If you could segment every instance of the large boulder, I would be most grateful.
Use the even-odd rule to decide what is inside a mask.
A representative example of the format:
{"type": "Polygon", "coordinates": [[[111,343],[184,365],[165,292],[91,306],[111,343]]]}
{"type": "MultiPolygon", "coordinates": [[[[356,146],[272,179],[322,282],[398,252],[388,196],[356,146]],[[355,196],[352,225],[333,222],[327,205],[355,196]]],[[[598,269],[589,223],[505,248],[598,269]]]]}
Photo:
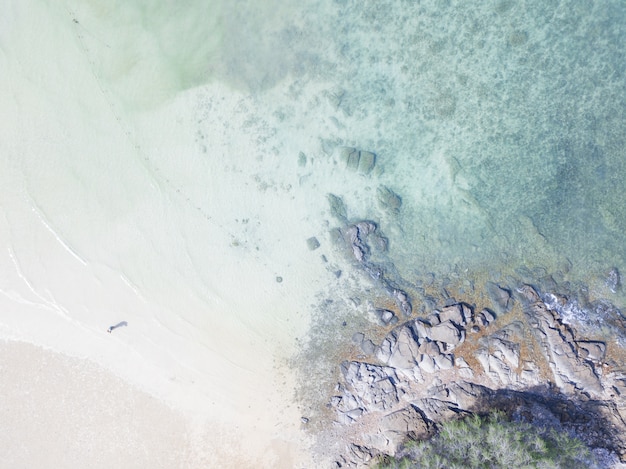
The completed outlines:
{"type": "Polygon", "coordinates": [[[550,310],[531,286],[525,285],[518,289],[524,304],[524,312],[530,324],[535,338],[540,344],[552,370],[555,384],[565,393],[569,394],[579,391],[595,398],[601,397],[604,391],[600,380],[594,369],[592,362],[579,356],[573,332],[567,325],[563,324],[558,313],[550,310]]]}
{"type": "Polygon", "coordinates": [[[493,306],[495,310],[498,314],[502,314],[510,310],[512,306],[514,301],[511,290],[500,286],[494,283],[490,282],[486,286],[488,294],[492,302],[493,306]]]}
{"type": "Polygon", "coordinates": [[[361,408],[361,413],[357,412],[356,417],[360,416],[362,412],[377,410],[387,410],[399,402],[395,384],[398,380],[397,374],[393,368],[374,365],[361,362],[351,361],[342,363],[341,368],[346,384],[346,390],[341,397],[341,401],[338,408],[351,417],[354,417],[349,413],[361,408]],[[354,397],[354,405],[350,408],[346,407],[343,401],[350,400],[354,397]]]}
{"type": "Polygon", "coordinates": [[[472,312],[470,307],[464,304],[458,304],[453,305],[443,308],[442,310],[437,312],[439,318],[439,322],[451,321],[459,326],[465,326],[470,320],[471,322],[472,312]]]}
{"type": "Polygon", "coordinates": [[[448,320],[427,329],[427,337],[431,340],[441,342],[446,344],[449,350],[453,349],[464,341],[465,337],[465,331],[456,326],[452,321],[448,320]]]}

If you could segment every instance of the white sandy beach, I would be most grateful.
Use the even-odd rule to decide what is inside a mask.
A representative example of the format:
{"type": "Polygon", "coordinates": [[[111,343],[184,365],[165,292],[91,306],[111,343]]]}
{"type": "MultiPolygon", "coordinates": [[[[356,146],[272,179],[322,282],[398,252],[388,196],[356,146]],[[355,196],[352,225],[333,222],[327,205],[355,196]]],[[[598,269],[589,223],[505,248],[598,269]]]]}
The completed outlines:
{"type": "Polygon", "coordinates": [[[293,399],[294,379],[284,360],[294,352],[295,340],[305,332],[314,293],[330,278],[317,252],[308,251],[305,240],[322,229],[318,215],[326,201],[293,195],[292,186],[298,185],[297,154],[278,170],[267,149],[259,146],[262,129],[238,130],[251,113],[240,109],[251,104],[243,95],[215,83],[199,93],[172,91],[166,81],[146,90],[132,80],[154,78],[154,74],[124,75],[123,90],[138,89],[140,105],[132,109],[114,78],[110,83],[92,63],[99,55],[86,51],[89,14],[85,14],[86,27],[74,22],[69,9],[33,1],[9,3],[0,34],[0,106],[1,262],[0,329],[3,382],[0,405],[1,446],[12,467],[295,467],[307,464],[299,414],[293,399]],[[205,135],[197,138],[198,101],[213,100],[205,135]],[[107,328],[122,321],[128,324],[107,334],[107,328]]]}

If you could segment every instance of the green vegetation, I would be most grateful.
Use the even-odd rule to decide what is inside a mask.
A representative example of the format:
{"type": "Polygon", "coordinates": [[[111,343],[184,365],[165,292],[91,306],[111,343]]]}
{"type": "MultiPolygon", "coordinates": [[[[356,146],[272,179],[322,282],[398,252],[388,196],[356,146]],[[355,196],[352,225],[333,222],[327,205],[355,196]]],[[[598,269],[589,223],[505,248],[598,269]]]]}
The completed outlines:
{"type": "Polygon", "coordinates": [[[513,468],[517,469],[532,468],[552,469],[561,468],[573,469],[578,468],[592,469],[597,466],[588,447],[581,441],[567,434],[536,427],[529,424],[508,421],[502,413],[494,413],[485,419],[475,416],[442,424],[438,434],[428,441],[408,442],[397,458],[386,457],[377,467],[381,469],[422,469],[513,468]]]}

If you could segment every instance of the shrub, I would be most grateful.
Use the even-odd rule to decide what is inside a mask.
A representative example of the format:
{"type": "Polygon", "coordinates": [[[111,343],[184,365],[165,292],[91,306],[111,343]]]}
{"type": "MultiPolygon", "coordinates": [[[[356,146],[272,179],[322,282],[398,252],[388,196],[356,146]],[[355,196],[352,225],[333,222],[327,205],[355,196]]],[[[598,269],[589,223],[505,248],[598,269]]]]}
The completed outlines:
{"type": "Polygon", "coordinates": [[[377,465],[381,469],[454,469],[481,468],[489,469],[502,468],[528,469],[532,468],[549,469],[565,468],[570,469],[583,468],[587,469],[597,467],[590,451],[580,440],[567,434],[535,427],[529,424],[509,421],[500,413],[493,413],[485,419],[476,415],[460,420],[448,422],[441,425],[438,434],[429,440],[407,443],[397,458],[387,457],[377,465]]]}

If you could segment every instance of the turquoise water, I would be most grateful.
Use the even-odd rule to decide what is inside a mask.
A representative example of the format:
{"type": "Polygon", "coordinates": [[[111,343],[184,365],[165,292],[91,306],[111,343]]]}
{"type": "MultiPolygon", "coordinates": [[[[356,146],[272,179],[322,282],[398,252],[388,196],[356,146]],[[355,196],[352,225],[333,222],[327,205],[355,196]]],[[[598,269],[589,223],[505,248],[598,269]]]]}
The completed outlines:
{"type": "Polygon", "coordinates": [[[501,263],[546,265],[551,271],[569,260],[578,272],[624,266],[624,150],[624,54],[621,45],[626,19],[626,10],[622,2],[609,2],[593,8],[589,2],[443,2],[381,2],[365,5],[360,2],[345,2],[340,9],[345,20],[339,45],[344,55],[341,86],[346,89],[345,112],[360,123],[372,117],[376,125],[362,127],[358,140],[364,146],[376,149],[386,163],[386,181],[409,202],[403,207],[401,226],[405,234],[404,259],[431,267],[458,263],[475,270],[501,263]],[[439,179],[435,185],[424,179],[424,172],[439,179]]]}
{"type": "Polygon", "coordinates": [[[292,63],[280,63],[298,82],[319,81],[330,83],[337,131],[319,137],[332,144],[349,144],[378,153],[382,171],[377,180],[401,196],[403,203],[398,217],[384,217],[372,196],[370,211],[352,216],[375,219],[390,233],[393,260],[404,272],[493,271],[522,266],[544,266],[548,272],[567,271],[572,278],[599,277],[612,266],[625,271],[625,154],[626,63],[622,43],[626,26],[626,4],[616,1],[597,3],[581,1],[544,2],[540,1],[424,2],[398,1],[361,2],[348,0],[312,5],[300,28],[297,21],[285,27],[276,38],[290,53],[292,63]]]}
{"type": "MultiPolygon", "coordinates": [[[[601,287],[607,272],[614,267],[626,273],[626,196],[622,188],[626,173],[626,78],[623,45],[626,41],[626,5],[620,1],[521,1],[390,1],[312,0],[305,2],[197,2],[182,7],[162,1],[150,4],[88,2],[69,10],[77,17],[92,19],[75,27],[96,75],[126,108],[150,109],[187,90],[220,82],[249,101],[248,126],[265,131],[259,145],[260,158],[270,153],[279,180],[281,169],[293,165],[299,150],[312,158],[341,166],[338,155],[343,145],[377,153],[377,169],[365,178],[344,179],[331,191],[345,200],[349,220],[373,219],[390,241],[390,251],[380,262],[393,263],[402,278],[416,278],[428,273],[485,278],[523,268],[537,269],[601,287]],[[403,202],[398,211],[388,210],[378,201],[380,190],[395,192],[403,202]]],[[[202,117],[212,111],[200,101],[198,134],[207,130],[202,117]]],[[[317,203],[325,203],[327,187],[320,187],[317,203]]],[[[327,165],[317,177],[335,177],[327,165]]]]}
{"type": "MultiPolygon", "coordinates": [[[[283,99],[271,115],[262,116],[275,143],[292,138],[293,129],[306,119],[308,136],[318,138],[317,158],[336,158],[337,147],[348,144],[378,154],[377,172],[366,181],[356,178],[340,194],[348,206],[359,206],[348,217],[374,219],[392,242],[389,258],[404,275],[455,272],[491,273],[526,266],[564,272],[573,279],[600,278],[613,266],[625,272],[625,152],[626,63],[622,45],[626,22],[626,7],[623,2],[544,1],[367,1],[336,0],[297,3],[197,2],[184,8],[161,2],[141,8],[132,4],[107,9],[95,1],[91,5],[105,23],[126,22],[128,27],[111,62],[100,62],[100,74],[132,105],[218,81],[260,103],[273,100],[280,89],[283,99]],[[140,51],[157,73],[167,77],[129,89],[123,85],[135,68],[123,68],[140,51]],[[403,202],[398,215],[381,210],[374,192],[382,185],[396,192],[403,202]],[[140,42],[131,31],[141,30],[140,42]]],[[[278,155],[283,165],[297,156],[286,151],[278,155]]]]}
{"type": "MultiPolygon", "coordinates": [[[[373,219],[390,241],[390,252],[379,261],[394,265],[402,277],[413,278],[429,273],[488,278],[526,268],[561,274],[563,278],[602,286],[604,276],[613,266],[626,273],[625,233],[625,151],[626,63],[622,45],[626,24],[626,5],[620,1],[593,2],[581,1],[360,1],[246,2],[193,2],[182,7],[169,2],[70,2],[75,32],[103,89],[127,111],[157,108],[179,94],[221,83],[246,102],[232,115],[244,116],[240,132],[260,131],[257,155],[233,157],[242,167],[253,166],[265,158],[265,175],[275,172],[275,184],[294,185],[285,178],[284,169],[294,166],[300,152],[327,166],[315,169],[315,177],[338,181],[335,188],[319,185],[316,203],[325,200],[329,191],[345,199],[349,220],[373,219]],[[377,153],[376,170],[365,177],[336,177],[341,146],[350,146],[377,153]],[[383,207],[377,194],[390,190],[403,200],[398,211],[383,207]]],[[[197,103],[198,135],[210,131],[206,118],[217,105],[210,95],[197,103]]],[[[316,215],[322,220],[330,218],[328,212],[316,215]]],[[[187,184],[181,176],[177,190],[187,184]]]]}

